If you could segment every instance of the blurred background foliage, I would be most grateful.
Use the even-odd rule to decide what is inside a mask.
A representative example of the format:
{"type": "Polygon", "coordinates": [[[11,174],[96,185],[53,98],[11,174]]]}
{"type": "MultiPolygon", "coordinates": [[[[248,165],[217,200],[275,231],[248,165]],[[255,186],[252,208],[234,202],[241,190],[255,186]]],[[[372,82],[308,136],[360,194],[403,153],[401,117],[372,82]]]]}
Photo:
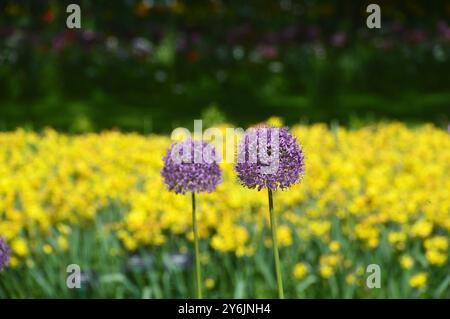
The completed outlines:
{"type": "Polygon", "coordinates": [[[132,0],[112,1],[32,0],[14,1],[7,0],[0,3],[0,130],[10,130],[19,126],[34,129],[50,126],[66,132],[84,132],[113,128],[143,132],[166,132],[175,127],[192,125],[192,119],[202,117],[210,124],[227,121],[244,126],[274,115],[284,117],[287,124],[338,120],[342,124],[360,125],[372,120],[397,119],[409,122],[431,121],[446,127],[450,113],[449,69],[450,39],[450,3],[446,1],[376,1],[382,7],[382,29],[366,28],[366,7],[371,1],[306,1],[283,0],[277,1],[236,1],[132,0]],[[82,28],[77,30],[66,29],[66,5],[79,2],[82,12],[82,28]]]}

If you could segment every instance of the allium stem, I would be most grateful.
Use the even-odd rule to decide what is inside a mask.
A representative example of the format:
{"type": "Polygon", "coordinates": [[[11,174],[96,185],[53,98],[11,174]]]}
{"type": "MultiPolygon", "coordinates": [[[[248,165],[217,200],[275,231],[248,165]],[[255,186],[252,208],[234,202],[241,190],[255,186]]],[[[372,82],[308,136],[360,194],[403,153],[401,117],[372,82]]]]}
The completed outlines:
{"type": "Polygon", "coordinates": [[[197,226],[196,209],[195,192],[192,192],[192,221],[194,237],[195,255],[195,259],[196,279],[197,297],[198,299],[202,299],[202,290],[201,286],[202,280],[201,281],[200,259],[199,252],[198,231],[197,226]]]}
{"type": "Polygon", "coordinates": [[[269,187],[268,192],[269,206],[270,218],[271,228],[273,247],[273,251],[275,267],[277,281],[278,295],[279,299],[284,299],[284,295],[281,271],[279,257],[277,237],[277,228],[276,217],[273,210],[273,204],[272,191],[269,187]]]}

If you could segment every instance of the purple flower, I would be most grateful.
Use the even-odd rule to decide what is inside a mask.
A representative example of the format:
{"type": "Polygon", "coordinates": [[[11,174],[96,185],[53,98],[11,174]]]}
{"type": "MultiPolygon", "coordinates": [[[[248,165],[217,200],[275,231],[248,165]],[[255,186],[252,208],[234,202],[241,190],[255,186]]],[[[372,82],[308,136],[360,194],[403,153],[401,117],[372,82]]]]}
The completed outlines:
{"type": "Polygon", "coordinates": [[[306,31],[307,38],[311,41],[314,41],[319,40],[320,36],[321,33],[319,28],[316,26],[311,26],[313,27],[309,27],[306,31]]]}
{"type": "Polygon", "coordinates": [[[55,51],[60,51],[64,49],[67,44],[67,42],[66,37],[64,33],[60,33],[54,37],[52,42],[52,46],[55,51]]]}
{"type": "Polygon", "coordinates": [[[339,48],[343,47],[346,45],[347,41],[347,36],[345,32],[337,32],[332,36],[330,41],[332,46],[339,48]]]}
{"type": "Polygon", "coordinates": [[[259,190],[266,188],[273,190],[289,188],[293,184],[300,181],[304,171],[304,155],[296,140],[290,133],[287,127],[280,128],[272,127],[258,127],[249,129],[244,137],[241,141],[238,147],[238,155],[237,164],[235,168],[238,174],[239,179],[243,185],[249,188],[256,188],[259,190]]]}
{"type": "Polygon", "coordinates": [[[450,28],[446,22],[444,21],[440,21],[437,25],[437,30],[441,38],[445,41],[449,41],[450,39],[450,28]]]}
{"type": "Polygon", "coordinates": [[[176,143],[171,146],[163,159],[164,165],[161,174],[170,191],[183,194],[187,192],[213,192],[217,186],[221,181],[222,177],[222,173],[217,163],[218,159],[214,148],[212,144],[208,144],[202,141],[194,141],[190,139],[186,139],[181,142],[176,143]]]}
{"type": "Polygon", "coordinates": [[[0,237],[0,271],[5,267],[8,265],[11,252],[11,250],[7,244],[6,243],[3,237],[0,237]]]}

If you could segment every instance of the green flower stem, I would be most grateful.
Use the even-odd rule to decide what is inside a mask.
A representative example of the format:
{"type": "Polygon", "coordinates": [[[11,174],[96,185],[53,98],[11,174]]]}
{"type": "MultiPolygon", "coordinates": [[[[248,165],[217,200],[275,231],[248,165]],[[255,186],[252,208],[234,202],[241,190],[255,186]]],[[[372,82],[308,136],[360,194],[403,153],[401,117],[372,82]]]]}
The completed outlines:
{"type": "Polygon", "coordinates": [[[196,193],[192,192],[192,221],[194,237],[195,253],[195,259],[196,279],[197,297],[198,299],[202,299],[202,288],[201,284],[202,282],[201,278],[200,261],[199,250],[198,231],[197,227],[196,208],[195,194],[196,193]]]}
{"type": "Polygon", "coordinates": [[[272,238],[273,246],[273,250],[275,266],[276,276],[277,280],[278,296],[280,299],[284,299],[284,295],[281,271],[279,257],[277,237],[277,228],[276,217],[273,211],[273,205],[272,190],[268,188],[269,207],[272,238]]]}

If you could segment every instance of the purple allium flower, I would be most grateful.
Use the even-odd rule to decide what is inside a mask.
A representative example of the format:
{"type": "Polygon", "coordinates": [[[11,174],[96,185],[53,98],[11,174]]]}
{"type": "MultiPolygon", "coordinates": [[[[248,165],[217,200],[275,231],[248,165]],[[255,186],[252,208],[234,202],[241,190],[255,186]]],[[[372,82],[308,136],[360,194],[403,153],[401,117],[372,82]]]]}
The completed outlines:
{"type": "Polygon", "coordinates": [[[9,262],[9,258],[11,253],[11,250],[3,238],[4,237],[0,237],[0,271],[5,267],[7,266],[9,262]]]}
{"type": "Polygon", "coordinates": [[[304,155],[301,148],[289,131],[287,127],[280,128],[274,127],[259,127],[249,129],[239,144],[238,153],[238,161],[236,167],[239,179],[243,185],[249,188],[256,188],[259,190],[266,188],[273,190],[289,188],[293,184],[300,181],[304,171],[304,155]]]}
{"type": "Polygon", "coordinates": [[[213,192],[217,186],[221,181],[222,177],[222,173],[217,163],[218,159],[214,148],[212,144],[208,144],[202,141],[194,141],[190,139],[186,139],[181,142],[176,143],[171,146],[163,159],[164,165],[161,174],[169,189],[174,192],[183,194],[187,192],[213,192]]]}

